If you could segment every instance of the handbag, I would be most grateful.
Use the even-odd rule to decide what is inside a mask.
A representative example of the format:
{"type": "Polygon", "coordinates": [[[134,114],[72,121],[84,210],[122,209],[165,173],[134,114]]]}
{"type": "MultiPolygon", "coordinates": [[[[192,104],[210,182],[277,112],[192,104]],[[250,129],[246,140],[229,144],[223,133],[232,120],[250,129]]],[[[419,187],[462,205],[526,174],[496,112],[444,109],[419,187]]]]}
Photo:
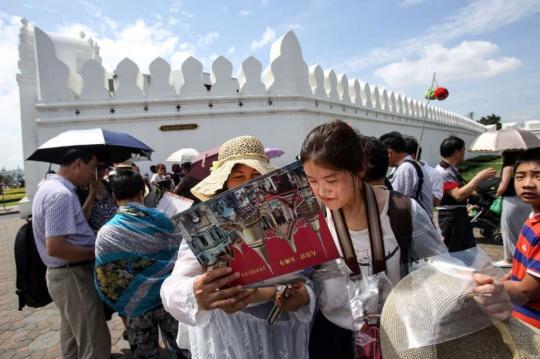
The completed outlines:
{"type": "Polygon", "coordinates": [[[489,208],[490,211],[500,216],[502,212],[502,210],[503,202],[502,197],[497,197],[492,203],[489,208]]]}
{"type": "MultiPolygon", "coordinates": [[[[386,264],[384,256],[384,244],[377,200],[371,186],[365,182],[363,184],[363,197],[366,208],[372,262],[373,274],[382,272],[386,272],[386,264]]],[[[354,332],[353,342],[355,359],[366,359],[370,358],[383,359],[380,343],[380,316],[365,317],[364,324],[358,332],[354,332]]],[[[351,280],[362,280],[362,275],[346,223],[342,209],[331,210],[332,216],[345,262],[352,271],[351,280]]],[[[380,294],[378,302],[378,313],[382,311],[383,300],[380,294]]]]}

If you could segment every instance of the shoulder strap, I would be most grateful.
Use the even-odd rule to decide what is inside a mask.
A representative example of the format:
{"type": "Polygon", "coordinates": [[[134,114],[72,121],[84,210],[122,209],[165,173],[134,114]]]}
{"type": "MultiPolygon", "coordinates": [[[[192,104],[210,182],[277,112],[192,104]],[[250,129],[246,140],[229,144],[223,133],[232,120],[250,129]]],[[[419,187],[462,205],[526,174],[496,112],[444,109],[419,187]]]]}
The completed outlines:
{"type": "Polygon", "coordinates": [[[401,257],[400,257],[402,277],[408,273],[408,264],[410,261],[409,251],[412,240],[413,229],[412,224],[411,199],[408,197],[398,192],[390,191],[388,207],[388,216],[392,230],[400,248],[401,257]]]}
{"type": "MultiPolygon", "coordinates": [[[[364,182],[363,186],[364,190],[363,197],[366,208],[366,212],[368,221],[368,230],[369,234],[373,273],[378,273],[386,270],[386,265],[384,255],[384,244],[380,219],[380,215],[376,198],[371,186],[364,182]]],[[[361,276],[361,271],[359,267],[358,262],[342,209],[336,209],[331,212],[339,242],[342,250],[345,261],[353,273],[353,276],[361,276]]]]}
{"type": "Polygon", "coordinates": [[[419,178],[415,195],[414,199],[419,200],[421,193],[422,188],[424,179],[424,177],[422,169],[420,165],[417,161],[411,159],[407,159],[402,162],[407,162],[411,164],[412,164],[416,171],[419,178]]]}
{"type": "Polygon", "coordinates": [[[380,214],[376,197],[371,186],[364,181],[364,197],[368,222],[368,227],[372,259],[373,274],[386,271],[386,265],[384,253],[384,243],[380,218],[380,214]]]}

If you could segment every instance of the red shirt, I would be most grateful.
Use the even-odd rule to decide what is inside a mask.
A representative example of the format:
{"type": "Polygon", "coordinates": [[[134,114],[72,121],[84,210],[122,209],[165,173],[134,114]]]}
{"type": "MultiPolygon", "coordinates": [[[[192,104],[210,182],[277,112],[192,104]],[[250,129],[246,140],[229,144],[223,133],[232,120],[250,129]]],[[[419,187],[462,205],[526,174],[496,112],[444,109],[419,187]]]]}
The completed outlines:
{"type": "MultiPolygon", "coordinates": [[[[512,269],[511,281],[520,281],[524,279],[527,274],[540,279],[540,213],[529,218],[522,227],[516,247],[512,269]]],[[[529,302],[522,306],[514,306],[513,316],[540,329],[540,300],[529,301],[529,302]]]]}

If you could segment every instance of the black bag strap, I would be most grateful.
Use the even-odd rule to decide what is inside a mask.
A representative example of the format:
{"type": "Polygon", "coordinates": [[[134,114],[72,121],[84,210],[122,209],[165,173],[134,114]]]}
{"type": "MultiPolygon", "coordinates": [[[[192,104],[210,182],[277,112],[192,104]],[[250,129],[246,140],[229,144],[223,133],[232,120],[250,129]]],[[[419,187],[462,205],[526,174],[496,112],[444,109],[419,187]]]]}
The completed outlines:
{"type": "Polygon", "coordinates": [[[419,178],[415,195],[415,199],[420,202],[419,200],[420,198],[424,180],[424,177],[423,172],[421,166],[417,161],[410,159],[406,159],[401,163],[406,162],[412,164],[415,169],[417,173],[418,178],[419,178]]]}
{"type": "Polygon", "coordinates": [[[390,191],[388,207],[388,215],[391,227],[400,248],[401,277],[408,274],[408,265],[410,261],[410,257],[409,255],[413,231],[412,220],[411,199],[407,196],[395,191],[390,191]]]}
{"type": "MultiPolygon", "coordinates": [[[[379,209],[375,195],[371,186],[365,182],[363,184],[363,197],[366,209],[369,236],[370,240],[370,244],[373,272],[375,274],[386,270],[386,264],[384,256],[384,244],[380,219],[379,209]]],[[[362,277],[362,275],[354,249],[353,245],[342,209],[331,210],[331,212],[339,242],[344,256],[344,260],[353,273],[353,277],[362,277]]]]}

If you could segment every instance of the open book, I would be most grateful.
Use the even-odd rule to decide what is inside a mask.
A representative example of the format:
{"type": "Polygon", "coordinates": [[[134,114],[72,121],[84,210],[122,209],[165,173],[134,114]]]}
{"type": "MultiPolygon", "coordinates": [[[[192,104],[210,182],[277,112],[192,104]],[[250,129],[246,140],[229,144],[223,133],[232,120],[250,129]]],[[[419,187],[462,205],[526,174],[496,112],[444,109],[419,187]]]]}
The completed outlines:
{"type": "Polygon", "coordinates": [[[173,217],[172,221],[178,226],[184,238],[202,267],[228,265],[241,274],[237,284],[260,286],[286,282],[308,272],[314,266],[339,258],[339,253],[300,162],[296,162],[253,180],[241,186],[222,193],[173,217]]]}

